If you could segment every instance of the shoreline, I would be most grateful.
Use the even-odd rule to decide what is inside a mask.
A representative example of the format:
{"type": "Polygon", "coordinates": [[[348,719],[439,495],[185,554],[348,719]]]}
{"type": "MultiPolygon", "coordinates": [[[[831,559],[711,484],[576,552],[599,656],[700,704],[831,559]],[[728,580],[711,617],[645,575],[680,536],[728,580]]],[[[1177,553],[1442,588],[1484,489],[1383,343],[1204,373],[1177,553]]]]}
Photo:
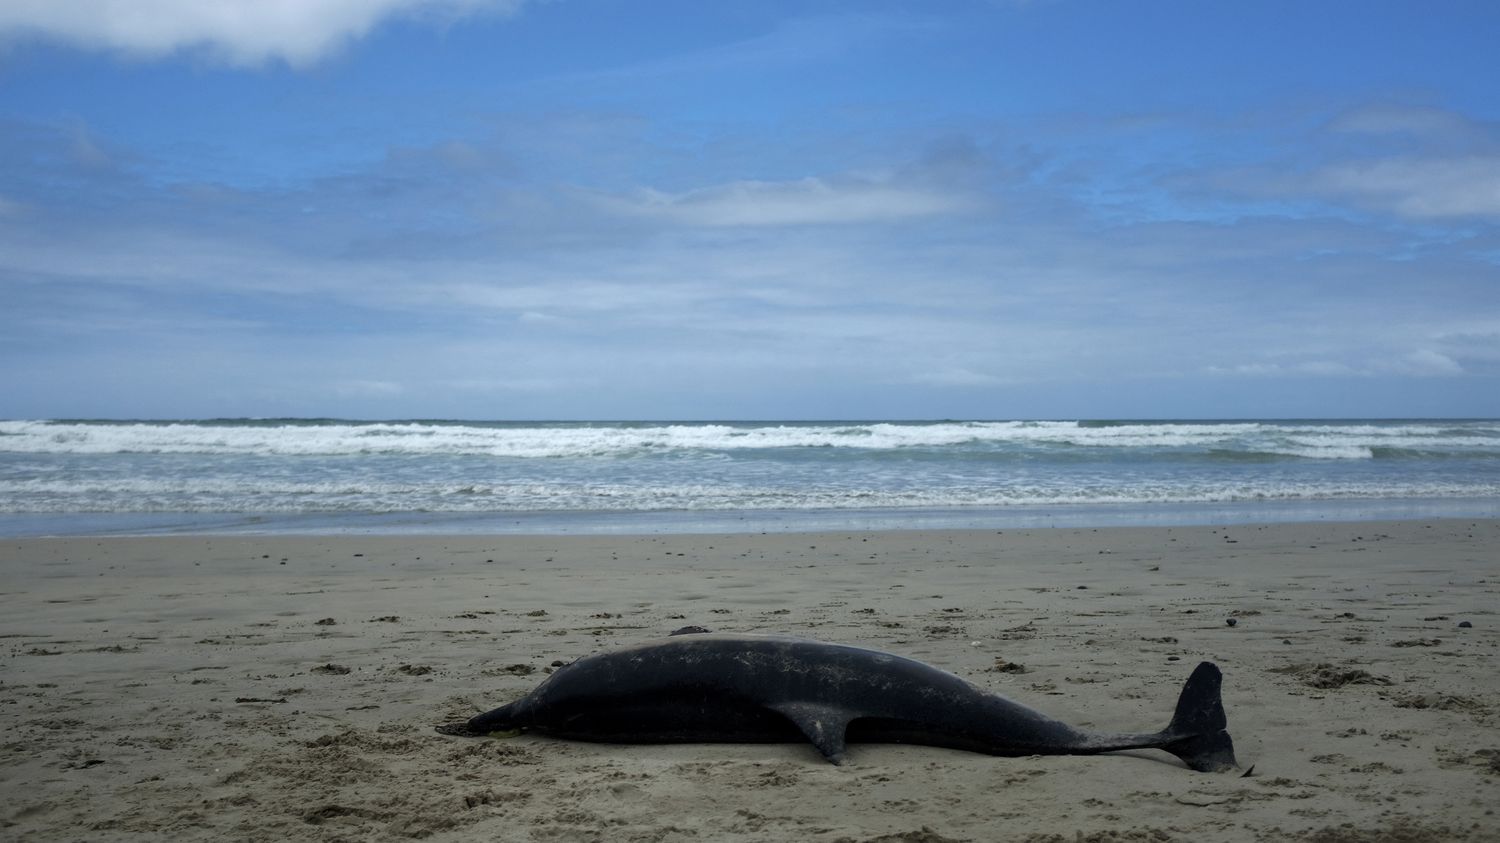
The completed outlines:
{"type": "Polygon", "coordinates": [[[117,537],[163,535],[631,535],[781,532],[1030,529],[1042,528],[1171,527],[1322,522],[1353,522],[1500,518],[1500,498],[1399,498],[1195,503],[1026,505],[1001,508],[782,510],[717,510],[379,513],[375,512],[251,513],[0,513],[0,539],[54,537],[117,537]]]}
{"type": "Polygon", "coordinates": [[[1494,658],[1500,647],[1500,519],[1452,519],[1163,527],[632,535],[272,535],[0,539],[0,631],[6,646],[0,750],[0,829],[23,840],[113,840],[128,836],[260,840],[421,836],[435,840],[848,841],[1071,840],[1418,839],[1493,840],[1500,826],[1491,803],[1500,774],[1494,658]],[[432,727],[525,694],[557,662],[649,638],[692,623],[727,632],[777,632],[869,646],[920,659],[1075,725],[1101,729],[1160,728],[1193,663],[1210,659],[1224,669],[1229,728],[1250,778],[1193,773],[1150,751],[1096,757],[998,758],[919,746],[854,746],[848,767],[826,766],[807,745],[617,746],[523,737],[464,741],[435,734],[432,727]]]}

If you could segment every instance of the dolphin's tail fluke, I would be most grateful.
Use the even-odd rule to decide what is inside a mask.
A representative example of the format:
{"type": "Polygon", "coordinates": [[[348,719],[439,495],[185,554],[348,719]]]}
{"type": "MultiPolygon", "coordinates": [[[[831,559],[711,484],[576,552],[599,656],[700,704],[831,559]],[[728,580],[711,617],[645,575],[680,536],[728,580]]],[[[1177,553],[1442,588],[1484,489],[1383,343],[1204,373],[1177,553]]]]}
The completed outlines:
{"type": "Polygon", "coordinates": [[[1194,670],[1181,692],[1171,724],[1164,733],[1171,741],[1161,747],[1176,756],[1192,769],[1204,772],[1220,772],[1238,767],[1234,754],[1232,741],[1226,729],[1227,721],[1221,698],[1222,675],[1217,666],[1209,662],[1203,662],[1194,670]]]}

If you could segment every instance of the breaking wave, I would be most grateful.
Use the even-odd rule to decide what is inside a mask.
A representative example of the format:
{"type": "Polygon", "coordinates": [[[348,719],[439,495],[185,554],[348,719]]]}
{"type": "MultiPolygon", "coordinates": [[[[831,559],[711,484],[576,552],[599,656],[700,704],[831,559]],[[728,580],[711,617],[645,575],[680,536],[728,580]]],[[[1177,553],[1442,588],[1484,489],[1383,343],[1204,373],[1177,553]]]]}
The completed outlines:
{"type": "Polygon", "coordinates": [[[474,456],[521,458],[622,457],[671,453],[710,453],[819,448],[889,451],[932,449],[1026,453],[1057,451],[1184,452],[1229,459],[1266,455],[1313,459],[1398,459],[1409,456],[1500,456],[1500,424],[1489,422],[1451,423],[1146,422],[1110,423],[1066,421],[789,423],[564,423],[538,424],[429,421],[377,422],[249,420],[204,422],[0,421],[0,453],[69,454],[158,454],[320,456],[386,454],[474,456]]]}

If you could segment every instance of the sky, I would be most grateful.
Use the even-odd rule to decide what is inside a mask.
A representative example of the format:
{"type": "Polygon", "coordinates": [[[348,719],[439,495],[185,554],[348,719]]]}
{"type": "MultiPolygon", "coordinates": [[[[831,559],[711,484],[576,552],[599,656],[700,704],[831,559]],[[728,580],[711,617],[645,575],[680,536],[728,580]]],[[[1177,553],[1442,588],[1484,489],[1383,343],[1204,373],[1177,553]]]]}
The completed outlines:
{"type": "Polygon", "coordinates": [[[1327,3],[1269,0],[757,0],[0,0],[0,418],[281,417],[539,419],[1500,417],[1500,3],[1459,1],[1327,3]]]}

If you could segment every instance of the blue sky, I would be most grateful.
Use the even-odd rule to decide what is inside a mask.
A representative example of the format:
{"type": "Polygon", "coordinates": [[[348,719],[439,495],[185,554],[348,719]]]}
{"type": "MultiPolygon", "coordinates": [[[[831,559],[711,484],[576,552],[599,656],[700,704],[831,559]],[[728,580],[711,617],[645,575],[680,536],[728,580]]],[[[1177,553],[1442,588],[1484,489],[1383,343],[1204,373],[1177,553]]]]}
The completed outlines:
{"type": "Polygon", "coordinates": [[[1500,27],[1500,6],[1488,2],[1368,3],[991,1],[706,3],[633,0],[307,0],[295,4],[186,0],[0,3],[0,417],[854,418],[1500,416],[1500,27]]]}

